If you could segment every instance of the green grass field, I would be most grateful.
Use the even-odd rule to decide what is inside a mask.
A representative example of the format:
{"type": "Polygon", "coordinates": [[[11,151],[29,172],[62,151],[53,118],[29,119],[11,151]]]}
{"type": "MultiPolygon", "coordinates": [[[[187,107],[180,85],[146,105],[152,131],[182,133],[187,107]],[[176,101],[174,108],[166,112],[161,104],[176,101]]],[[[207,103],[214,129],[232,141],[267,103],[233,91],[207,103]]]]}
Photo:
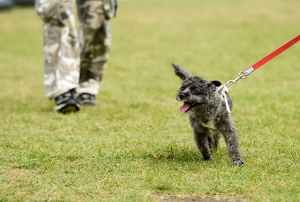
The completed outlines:
{"type": "Polygon", "coordinates": [[[67,115],[58,114],[53,111],[54,101],[46,100],[43,84],[42,22],[37,16],[33,7],[16,7],[10,11],[0,11],[0,197],[1,201],[187,201],[203,199],[207,201],[300,201],[300,84],[299,63],[300,43],[294,46],[237,84],[230,87],[230,93],[234,103],[233,118],[240,137],[241,148],[245,164],[242,168],[233,166],[228,157],[224,140],[210,162],[203,161],[196,147],[186,114],[179,113],[180,104],[174,98],[181,81],[173,73],[171,63],[175,61],[195,75],[224,82],[236,78],[239,71],[243,70],[299,34],[300,0],[254,0],[248,1],[234,0],[230,1],[212,0],[154,0],[120,1],[118,17],[111,21],[113,42],[110,61],[95,108],[83,107],[80,113],[67,115]]]}

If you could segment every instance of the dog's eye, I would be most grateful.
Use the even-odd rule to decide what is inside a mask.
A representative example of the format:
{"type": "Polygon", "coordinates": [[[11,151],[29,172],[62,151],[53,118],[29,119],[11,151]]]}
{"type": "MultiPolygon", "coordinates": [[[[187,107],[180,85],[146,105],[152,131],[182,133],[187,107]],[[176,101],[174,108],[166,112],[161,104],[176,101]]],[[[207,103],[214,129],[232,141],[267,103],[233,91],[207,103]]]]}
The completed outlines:
{"type": "Polygon", "coordinates": [[[182,86],[180,88],[181,92],[182,91],[186,88],[182,86]]]}
{"type": "Polygon", "coordinates": [[[191,92],[193,93],[197,93],[198,92],[197,88],[191,88],[191,92]]]}

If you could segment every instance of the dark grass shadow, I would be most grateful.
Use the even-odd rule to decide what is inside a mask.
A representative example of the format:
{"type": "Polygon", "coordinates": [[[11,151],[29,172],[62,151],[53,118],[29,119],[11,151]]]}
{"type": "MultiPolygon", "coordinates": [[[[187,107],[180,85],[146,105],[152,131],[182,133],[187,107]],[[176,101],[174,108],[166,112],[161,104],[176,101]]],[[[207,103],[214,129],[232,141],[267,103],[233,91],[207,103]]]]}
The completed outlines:
{"type": "Polygon", "coordinates": [[[156,148],[145,150],[143,152],[142,158],[157,162],[163,162],[183,164],[189,163],[194,164],[194,163],[199,164],[201,164],[209,166],[214,166],[217,164],[231,165],[231,162],[228,156],[228,153],[226,148],[217,148],[219,149],[213,151],[212,156],[212,160],[206,161],[203,159],[201,154],[198,149],[194,146],[180,146],[175,143],[173,143],[161,148],[156,148]]]}
{"type": "Polygon", "coordinates": [[[147,149],[142,157],[145,158],[155,160],[165,161],[176,162],[196,162],[203,161],[201,155],[196,148],[192,147],[183,147],[178,145],[174,143],[171,143],[166,146],[161,148],[159,148],[147,149]]]}

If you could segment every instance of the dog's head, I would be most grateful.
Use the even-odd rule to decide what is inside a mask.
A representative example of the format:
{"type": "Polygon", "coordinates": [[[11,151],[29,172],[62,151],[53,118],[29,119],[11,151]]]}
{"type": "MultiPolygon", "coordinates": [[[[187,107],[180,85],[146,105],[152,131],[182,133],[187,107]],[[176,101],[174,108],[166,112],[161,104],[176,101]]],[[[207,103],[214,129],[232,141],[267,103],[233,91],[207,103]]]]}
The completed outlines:
{"type": "Polygon", "coordinates": [[[215,91],[216,87],[220,86],[221,82],[214,80],[209,81],[205,80],[201,77],[193,76],[188,72],[178,65],[174,63],[171,65],[174,67],[174,71],[177,76],[180,77],[183,82],[176,97],[177,101],[182,101],[184,104],[180,107],[180,111],[183,112],[187,112],[195,108],[197,108],[197,106],[206,105],[209,101],[209,99],[211,92],[215,91]]]}

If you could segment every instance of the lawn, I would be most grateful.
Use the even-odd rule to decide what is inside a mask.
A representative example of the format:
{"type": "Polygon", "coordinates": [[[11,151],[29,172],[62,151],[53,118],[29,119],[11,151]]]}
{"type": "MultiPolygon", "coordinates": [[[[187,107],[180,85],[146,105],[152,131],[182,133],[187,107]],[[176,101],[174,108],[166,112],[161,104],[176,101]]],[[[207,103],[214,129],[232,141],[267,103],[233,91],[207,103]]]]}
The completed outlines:
{"type": "Polygon", "coordinates": [[[247,78],[231,86],[229,90],[234,103],[233,117],[240,139],[241,149],[245,165],[241,167],[233,166],[230,162],[224,140],[209,162],[203,161],[196,147],[186,114],[180,113],[179,108],[181,104],[174,99],[181,82],[174,74],[170,63],[175,61],[195,75],[224,82],[237,77],[237,73],[247,68],[274,50],[299,34],[300,0],[254,0],[248,1],[234,0],[230,1],[212,0],[120,0],[118,17],[111,22],[113,40],[110,60],[95,107],[84,107],[79,113],[67,115],[56,114],[53,109],[55,101],[46,99],[43,84],[43,53],[42,22],[37,16],[33,7],[16,7],[10,11],[0,11],[0,169],[0,201],[189,201],[194,200],[219,201],[300,201],[300,84],[299,63],[300,43],[295,45],[256,71],[247,78]]]}

